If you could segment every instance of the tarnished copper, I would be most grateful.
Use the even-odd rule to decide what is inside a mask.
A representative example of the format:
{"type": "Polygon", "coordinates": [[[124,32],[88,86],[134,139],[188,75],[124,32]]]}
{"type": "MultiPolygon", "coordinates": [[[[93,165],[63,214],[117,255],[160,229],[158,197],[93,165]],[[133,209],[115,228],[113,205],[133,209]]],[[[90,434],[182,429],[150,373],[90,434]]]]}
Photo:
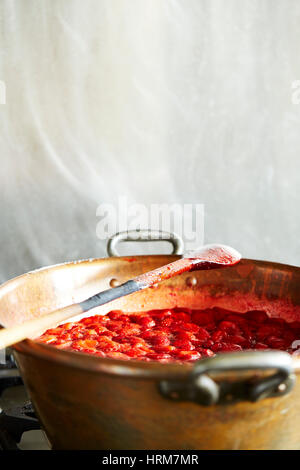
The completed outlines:
{"type": "MultiPolygon", "coordinates": [[[[184,380],[190,372],[192,365],[147,363],[100,358],[70,351],[64,351],[28,339],[14,347],[20,370],[39,418],[53,447],[59,449],[300,449],[299,358],[292,358],[297,380],[294,389],[286,396],[265,399],[256,403],[244,402],[206,407],[190,402],[177,402],[165,399],[159,392],[158,383],[163,379],[184,380]]],[[[190,274],[184,274],[164,282],[155,287],[115,301],[110,305],[97,308],[93,313],[105,313],[113,308],[132,311],[181,306],[196,308],[219,306],[239,311],[264,308],[269,314],[291,320],[300,320],[300,268],[262,261],[242,260],[237,266],[220,270],[193,272],[196,282],[186,282],[190,274]]],[[[139,256],[92,260],[55,266],[23,275],[0,286],[0,323],[9,326],[46,313],[71,303],[81,301],[99,291],[109,288],[112,278],[122,282],[175,260],[178,256],[139,256]]]]}

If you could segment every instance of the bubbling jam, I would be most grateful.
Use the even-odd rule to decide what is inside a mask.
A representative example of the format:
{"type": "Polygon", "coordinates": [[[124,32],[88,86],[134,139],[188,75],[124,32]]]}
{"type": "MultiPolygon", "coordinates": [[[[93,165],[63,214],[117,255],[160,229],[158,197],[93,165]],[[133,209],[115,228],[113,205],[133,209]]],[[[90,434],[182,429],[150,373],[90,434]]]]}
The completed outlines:
{"type": "Polygon", "coordinates": [[[223,352],[247,350],[261,350],[276,349],[297,353],[297,344],[293,344],[300,336],[300,322],[288,323],[284,320],[279,318],[271,318],[263,311],[249,311],[245,313],[239,313],[215,307],[210,309],[198,310],[179,308],[130,313],[115,310],[110,312],[106,316],[98,315],[92,316],[73,323],[65,323],[54,329],[47,330],[37,341],[52,345],[58,348],[86,353],[101,357],[128,360],[169,362],[191,362],[223,352]]]}

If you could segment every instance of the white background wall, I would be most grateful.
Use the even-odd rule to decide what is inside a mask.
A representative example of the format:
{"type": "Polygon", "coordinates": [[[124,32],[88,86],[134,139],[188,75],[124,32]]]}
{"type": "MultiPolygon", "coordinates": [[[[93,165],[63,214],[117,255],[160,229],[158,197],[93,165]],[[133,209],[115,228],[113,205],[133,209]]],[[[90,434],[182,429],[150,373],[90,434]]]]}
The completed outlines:
{"type": "Polygon", "coordinates": [[[300,155],[300,105],[291,104],[292,82],[300,78],[300,1],[294,0],[80,0],[0,0],[0,79],[5,81],[7,89],[6,105],[0,105],[0,281],[36,267],[72,259],[106,255],[105,243],[96,239],[96,208],[102,202],[115,202],[119,195],[126,195],[130,202],[189,202],[205,204],[205,241],[230,243],[248,257],[300,264],[300,155]]]}

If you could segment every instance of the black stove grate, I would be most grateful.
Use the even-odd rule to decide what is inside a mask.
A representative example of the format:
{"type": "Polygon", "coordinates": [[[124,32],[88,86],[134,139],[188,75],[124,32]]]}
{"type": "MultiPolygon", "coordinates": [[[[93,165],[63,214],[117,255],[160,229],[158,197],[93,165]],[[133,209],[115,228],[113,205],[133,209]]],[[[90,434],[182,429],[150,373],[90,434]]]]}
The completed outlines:
{"type": "MultiPolygon", "coordinates": [[[[0,450],[19,450],[18,445],[21,440],[22,434],[27,431],[40,429],[40,425],[38,420],[35,415],[34,411],[30,402],[25,402],[22,406],[18,406],[7,409],[0,409],[0,450]]],[[[23,384],[14,360],[12,354],[8,353],[7,355],[5,364],[0,364],[0,397],[5,390],[12,387],[18,386],[23,384]]]]}
{"type": "Polygon", "coordinates": [[[5,389],[13,386],[22,385],[22,381],[13,356],[9,351],[6,355],[5,361],[4,365],[0,363],[0,398],[5,389]]]}
{"type": "Polygon", "coordinates": [[[0,417],[0,449],[5,450],[19,450],[17,445],[21,440],[22,434],[27,431],[40,429],[40,425],[38,420],[35,415],[34,411],[30,402],[26,402],[22,407],[15,407],[1,412],[0,417]]]}

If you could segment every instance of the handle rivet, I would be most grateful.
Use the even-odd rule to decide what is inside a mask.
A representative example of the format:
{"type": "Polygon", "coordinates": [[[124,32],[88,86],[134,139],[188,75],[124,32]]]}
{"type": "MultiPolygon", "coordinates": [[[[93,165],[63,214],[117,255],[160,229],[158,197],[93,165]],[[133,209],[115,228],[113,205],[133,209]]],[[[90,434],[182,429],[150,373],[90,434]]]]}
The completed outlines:
{"type": "Polygon", "coordinates": [[[197,284],[197,278],[195,276],[191,276],[187,278],[186,281],[186,285],[190,287],[196,286],[197,284]]]}
{"type": "Polygon", "coordinates": [[[109,285],[110,283],[110,287],[113,287],[111,288],[117,287],[121,284],[117,279],[113,278],[112,280],[111,278],[109,285]]]}
{"type": "Polygon", "coordinates": [[[287,388],[285,383],[283,383],[279,385],[277,389],[278,389],[279,392],[284,392],[286,389],[287,388]]]}

